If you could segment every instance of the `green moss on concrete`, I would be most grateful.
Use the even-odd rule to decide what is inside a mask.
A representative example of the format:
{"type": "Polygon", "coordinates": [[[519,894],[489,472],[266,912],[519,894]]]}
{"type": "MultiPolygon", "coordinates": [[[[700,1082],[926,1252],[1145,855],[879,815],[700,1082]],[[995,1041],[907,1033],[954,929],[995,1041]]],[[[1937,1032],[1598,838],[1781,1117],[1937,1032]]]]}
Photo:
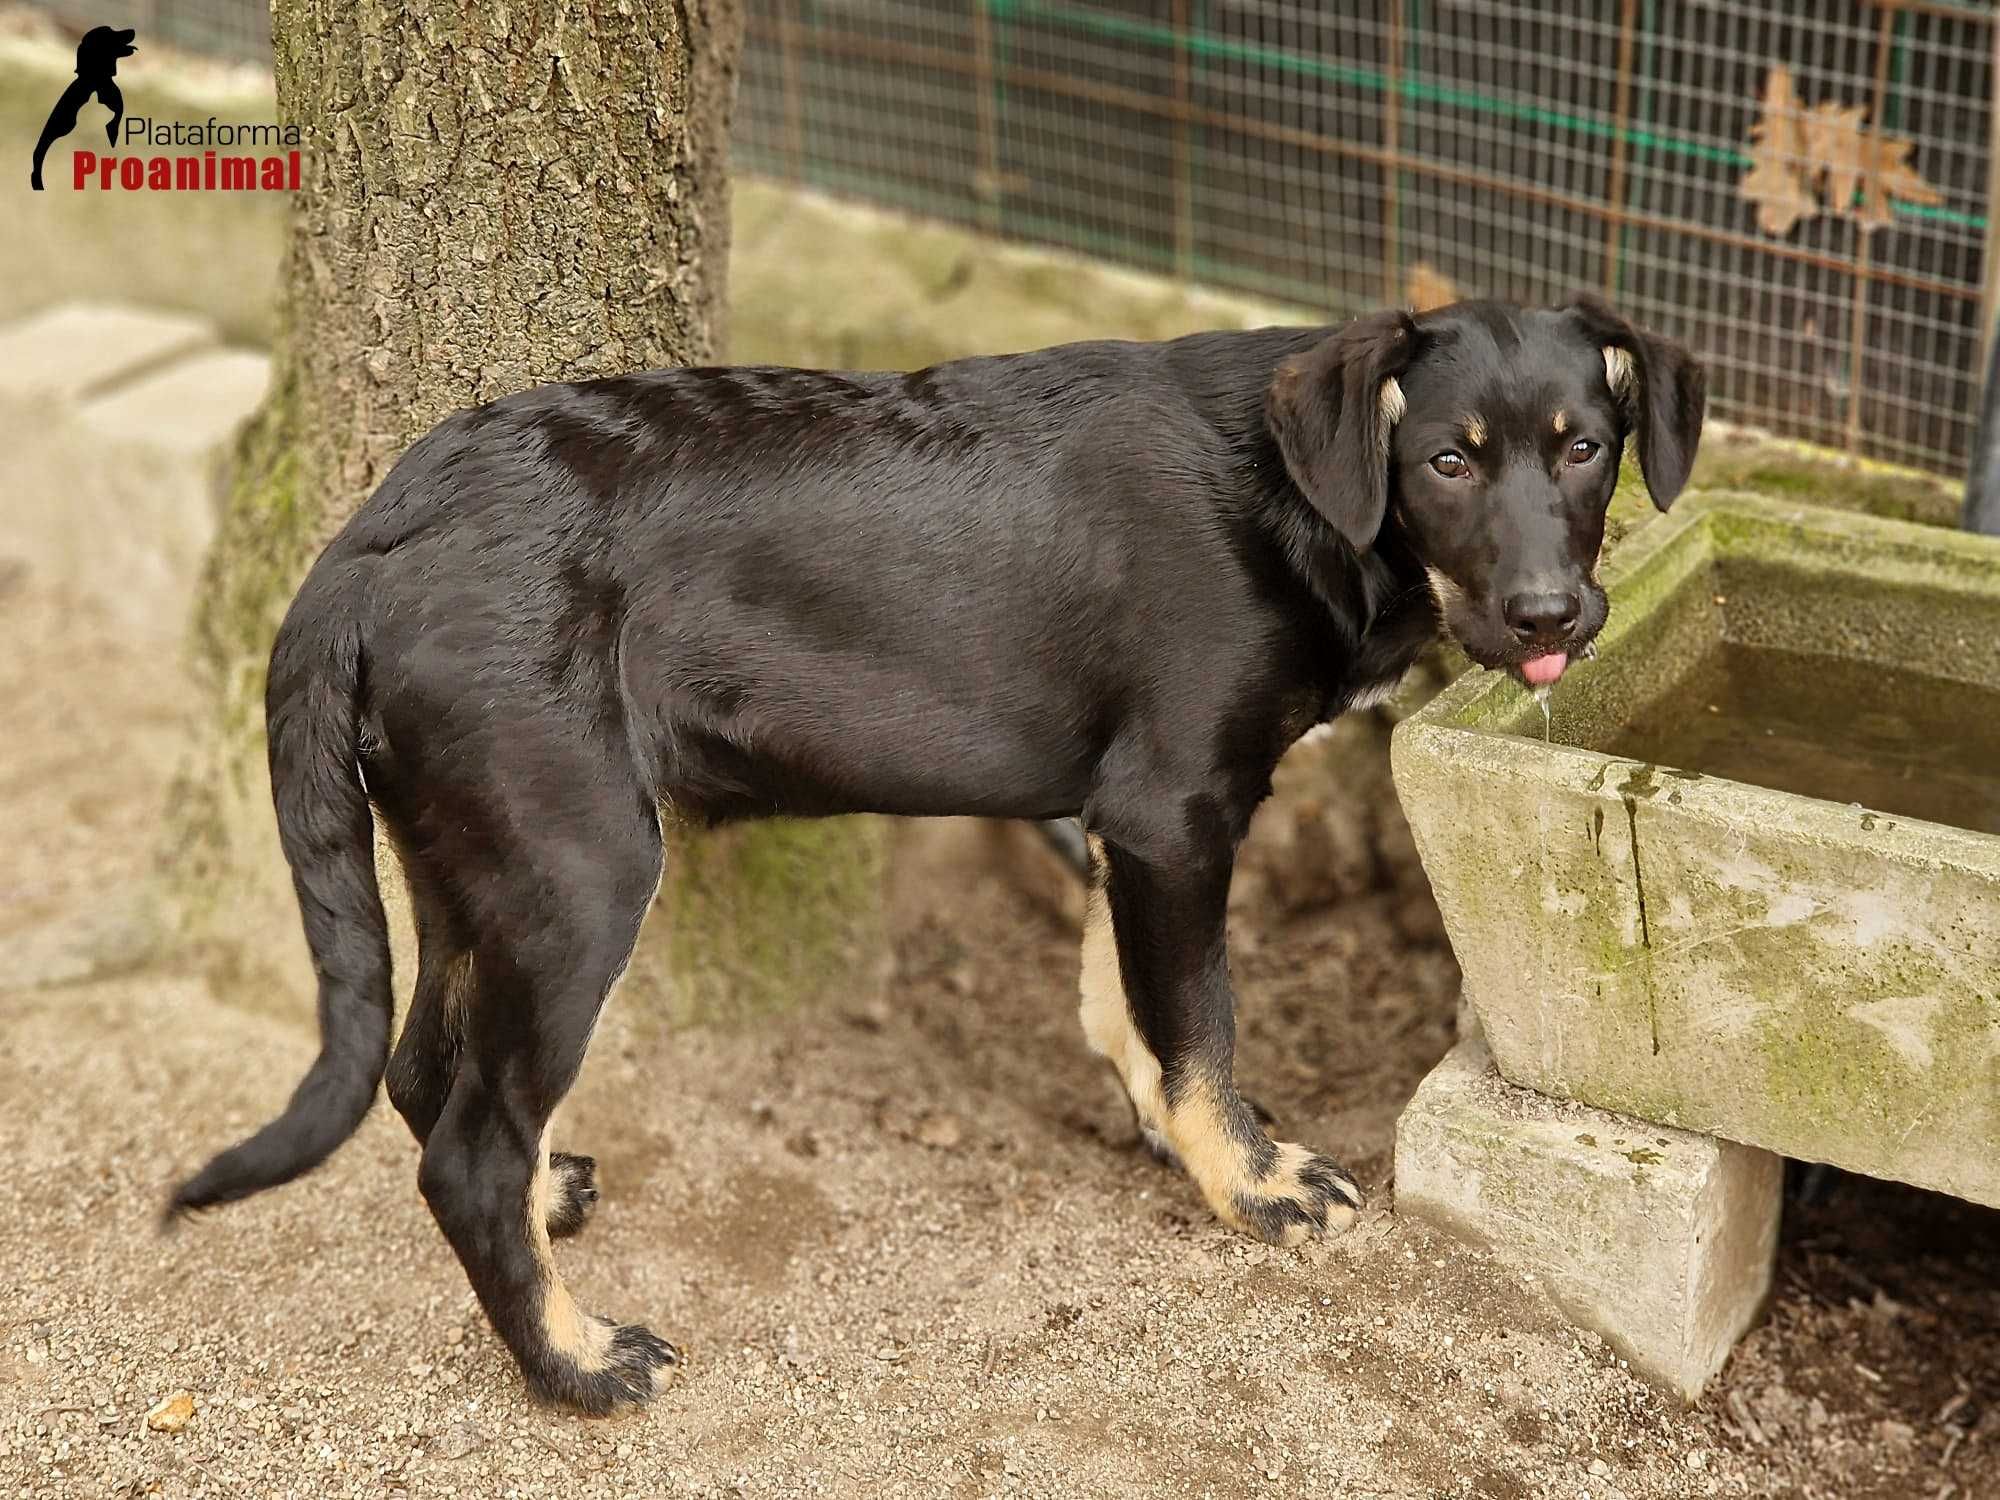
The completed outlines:
{"type": "Polygon", "coordinates": [[[1736,491],[1933,525],[1957,526],[1962,499],[1959,481],[1868,460],[1855,459],[1807,444],[1727,431],[1704,442],[1691,483],[1698,489],[1736,491]]]}
{"type": "MultiPolygon", "coordinates": [[[[1722,424],[1710,424],[1683,497],[1728,491],[1943,527],[1957,527],[1961,502],[1958,481],[1873,461],[1856,459],[1808,444],[1762,436],[1722,424]]],[[[1605,553],[1610,559],[1659,516],[1643,480],[1635,442],[1627,448],[1607,515],[1605,553]]]]}
{"type": "Polygon", "coordinates": [[[244,428],[219,471],[219,522],[205,565],[187,640],[193,679],[203,694],[207,731],[171,790],[161,844],[161,869],[186,952],[201,966],[218,993],[259,1010],[294,1014],[311,989],[310,970],[301,962],[297,915],[270,808],[264,745],[264,687],[271,640],[309,559],[320,518],[302,479],[296,444],[297,390],[282,369],[262,408],[244,428]]]}
{"type": "Polygon", "coordinates": [[[1640,527],[1659,514],[1645,485],[1634,445],[1629,444],[1606,516],[1605,547],[1611,553],[1640,527]]]}
{"type": "Polygon", "coordinates": [[[311,543],[320,524],[320,509],[304,488],[296,440],[297,391],[290,378],[282,373],[259,412],[244,428],[224,469],[218,532],[206,565],[189,638],[198,673],[210,683],[234,679],[248,667],[256,679],[254,702],[260,705],[264,660],[287,605],[310,560],[311,543]]]}
{"type": "Polygon", "coordinates": [[[707,831],[669,828],[666,874],[629,980],[647,1014],[671,1024],[739,1023],[798,1005],[835,997],[849,1005],[875,992],[886,975],[889,952],[882,905],[888,826],[878,818],[817,820],[778,819],[707,831]]]}
{"type": "Polygon", "coordinates": [[[1897,944],[1893,955],[1873,955],[1855,966],[1859,974],[1839,975],[1823,950],[1815,955],[1770,942],[1760,976],[1772,1001],[1753,1037],[1768,1104],[1796,1140],[1826,1142],[1830,1159],[1876,1148],[1928,1122],[1941,1130],[1969,1129],[1991,1133],[2000,1123],[2000,1074],[1992,1048],[2000,1037],[2000,984],[1988,993],[1966,993],[1960,967],[1917,945],[1897,944]],[[1878,1028],[1857,1022],[1849,1009],[1799,1006],[1785,1002],[1802,988],[1821,991],[1844,980],[1858,984],[1870,1003],[1924,1002],[1921,1027],[1912,1027],[1909,1051],[1878,1028]]]}
{"type": "MultiPolygon", "coordinates": [[[[1489,676],[1456,686],[1398,731],[1396,777],[1487,1038],[1515,1081],[1593,1105],[2000,1203],[2000,980],[2000,837],[1861,812],[1701,775],[1539,742],[1539,722],[1500,723],[1524,698],[1489,676]]],[[[1617,682],[1672,675],[1690,634],[1723,618],[1780,648],[1806,646],[1977,666],[1968,642],[1991,638],[2000,605],[1987,541],[1763,499],[1708,497],[1636,540],[1611,579],[1618,630],[1578,691],[1615,702],[1617,682]],[[1727,602],[1708,596],[1713,569],[1730,577],[1727,602]]]]}
{"type": "MultiPolygon", "coordinates": [[[[1836,1036],[1823,1018],[1802,1025],[1796,1016],[1762,1026],[1757,1041],[1765,1082],[1765,1105],[1790,1114],[1793,1127],[1808,1137],[1838,1126],[1843,1134],[1858,1113],[1866,1113],[1870,1129],[1885,1124],[1879,1106],[1888,1076],[1885,1070],[1886,1046],[1856,1034],[1853,1027],[1842,1026],[1836,1036]]],[[[1807,976],[1786,973],[1794,966],[1781,966],[1769,976],[1774,981],[1807,976]]]]}

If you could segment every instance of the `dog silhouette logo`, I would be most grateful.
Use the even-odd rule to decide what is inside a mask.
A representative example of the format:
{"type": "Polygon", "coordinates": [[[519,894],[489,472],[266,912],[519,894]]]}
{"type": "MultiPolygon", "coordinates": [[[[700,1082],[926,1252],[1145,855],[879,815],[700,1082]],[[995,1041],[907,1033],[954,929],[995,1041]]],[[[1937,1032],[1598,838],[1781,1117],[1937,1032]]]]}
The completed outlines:
{"type": "Polygon", "coordinates": [[[77,48],[76,79],[65,89],[49,115],[33,155],[32,188],[43,191],[43,161],[50,146],[76,128],[81,108],[94,96],[112,112],[107,128],[107,141],[115,146],[123,112],[123,99],[115,80],[118,59],[134,54],[135,30],[98,26],[85,33],[77,48]]]}

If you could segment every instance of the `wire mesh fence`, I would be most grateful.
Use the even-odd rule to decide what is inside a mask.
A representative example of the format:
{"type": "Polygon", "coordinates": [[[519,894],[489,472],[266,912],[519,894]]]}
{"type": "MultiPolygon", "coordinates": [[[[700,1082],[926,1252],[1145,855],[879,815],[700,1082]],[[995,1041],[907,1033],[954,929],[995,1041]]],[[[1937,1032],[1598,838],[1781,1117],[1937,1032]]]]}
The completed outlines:
{"type": "Polygon", "coordinates": [[[1994,34],[1990,7],[1895,0],[1603,0],[1373,0],[1338,5],[1255,0],[750,0],[738,157],[751,168],[831,191],[1344,314],[1377,304],[1477,294],[1546,301],[1591,289],[1706,355],[1718,414],[1858,452],[1943,471],[1963,469],[1978,400],[1994,34]]]}
{"type": "MultiPolygon", "coordinates": [[[[1342,0],[746,0],[747,32],[736,140],[740,165],[803,185],[1343,315],[1385,303],[1487,294],[1548,301],[1588,288],[1702,351],[1719,414],[1852,451],[1941,471],[1963,470],[1979,397],[1995,37],[1992,5],[1945,0],[1342,0]]],[[[117,23],[190,51],[268,61],[269,15],[259,0],[54,0],[45,7],[73,26],[117,23]]]]}

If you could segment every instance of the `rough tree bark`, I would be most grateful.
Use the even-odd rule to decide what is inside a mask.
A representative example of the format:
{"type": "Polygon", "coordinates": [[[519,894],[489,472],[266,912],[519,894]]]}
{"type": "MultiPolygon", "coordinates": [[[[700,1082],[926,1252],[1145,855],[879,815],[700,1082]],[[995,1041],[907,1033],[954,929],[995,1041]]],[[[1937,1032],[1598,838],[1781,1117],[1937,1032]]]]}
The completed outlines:
{"type": "MultiPolygon", "coordinates": [[[[279,116],[305,132],[306,181],[293,212],[273,394],[239,446],[193,632],[197,674],[213,696],[211,744],[181,785],[171,853],[191,939],[240,990],[298,994],[309,977],[270,813],[262,734],[262,680],[271,638],[304,569],[412,441],[449,412],[537,383],[711,360],[720,356],[728,249],[727,137],[741,24],[737,0],[623,0],[582,8],[551,0],[464,7],[427,0],[275,0],[273,29],[279,116]]],[[[880,827],[849,822],[758,825],[711,837],[676,831],[661,899],[671,920],[650,922],[629,977],[679,1017],[774,1007],[802,991],[868,975],[879,934],[880,827]]]]}

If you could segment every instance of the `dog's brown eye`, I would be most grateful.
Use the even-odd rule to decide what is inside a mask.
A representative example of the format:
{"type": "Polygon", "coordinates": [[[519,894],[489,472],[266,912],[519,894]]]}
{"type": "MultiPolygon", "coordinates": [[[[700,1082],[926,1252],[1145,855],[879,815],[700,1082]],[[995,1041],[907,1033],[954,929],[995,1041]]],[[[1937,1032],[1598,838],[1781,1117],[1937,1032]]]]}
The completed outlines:
{"type": "Polygon", "coordinates": [[[1570,445],[1567,454],[1567,462],[1571,465],[1582,465],[1591,462],[1601,450],[1601,445],[1591,440],[1579,439],[1570,445]]]}
{"type": "Polygon", "coordinates": [[[1457,451],[1447,450],[1432,457],[1429,461],[1430,467],[1442,477],[1451,478],[1462,477],[1468,471],[1466,461],[1457,451]]]}

